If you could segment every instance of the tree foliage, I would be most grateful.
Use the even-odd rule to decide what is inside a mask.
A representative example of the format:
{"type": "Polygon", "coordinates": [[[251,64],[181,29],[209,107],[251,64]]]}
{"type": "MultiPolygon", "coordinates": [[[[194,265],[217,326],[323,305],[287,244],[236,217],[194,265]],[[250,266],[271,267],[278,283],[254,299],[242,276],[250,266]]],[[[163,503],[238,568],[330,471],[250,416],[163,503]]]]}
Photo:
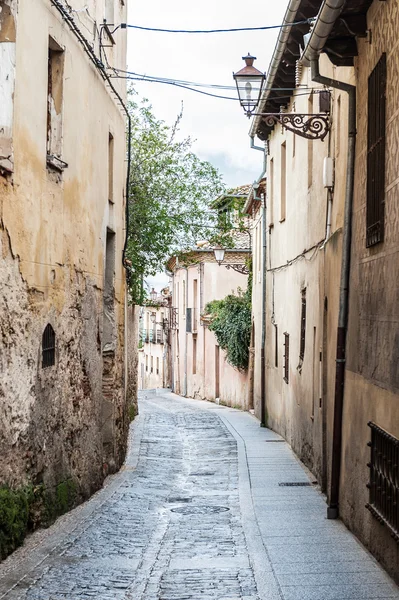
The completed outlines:
{"type": "Polygon", "coordinates": [[[239,370],[244,370],[248,369],[250,340],[251,332],[251,286],[249,280],[248,285],[248,289],[244,294],[240,290],[237,295],[231,294],[220,300],[215,300],[207,304],[204,311],[211,316],[211,322],[208,328],[214,332],[219,345],[222,349],[226,351],[227,360],[231,365],[239,370]]]}
{"type": "Polygon", "coordinates": [[[131,277],[130,287],[133,303],[141,303],[143,299],[142,280],[146,277],[162,270],[167,259],[171,254],[183,252],[193,247],[196,241],[216,237],[217,213],[209,209],[210,202],[224,190],[220,173],[208,162],[202,160],[192,152],[192,140],[188,138],[178,140],[178,129],[182,114],[178,116],[174,125],[170,126],[155,117],[150,104],[145,100],[138,104],[131,93],[129,104],[129,109],[132,119],[131,150],[132,154],[129,196],[129,213],[130,221],[127,251],[127,258],[131,261],[133,277],[131,277]]]}

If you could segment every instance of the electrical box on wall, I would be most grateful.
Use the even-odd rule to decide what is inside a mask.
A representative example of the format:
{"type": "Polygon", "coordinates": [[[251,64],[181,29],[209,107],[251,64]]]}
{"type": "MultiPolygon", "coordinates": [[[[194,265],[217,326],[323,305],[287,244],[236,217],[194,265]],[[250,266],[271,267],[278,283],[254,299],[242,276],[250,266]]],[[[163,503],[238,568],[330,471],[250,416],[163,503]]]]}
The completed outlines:
{"type": "Polygon", "coordinates": [[[333,188],[334,184],[334,162],[332,158],[330,157],[325,157],[323,164],[323,184],[325,188],[333,188]]]}

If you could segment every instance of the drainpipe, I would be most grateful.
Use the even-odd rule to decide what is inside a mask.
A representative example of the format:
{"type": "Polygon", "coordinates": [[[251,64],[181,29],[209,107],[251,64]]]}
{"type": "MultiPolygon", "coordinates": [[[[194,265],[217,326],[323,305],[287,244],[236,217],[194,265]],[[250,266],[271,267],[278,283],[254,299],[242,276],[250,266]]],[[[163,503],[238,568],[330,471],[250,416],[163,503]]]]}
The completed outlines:
{"type": "MultiPolygon", "coordinates": [[[[188,352],[188,339],[187,324],[186,319],[185,321],[186,330],[185,335],[185,344],[184,367],[184,380],[183,397],[187,397],[188,386],[187,377],[188,352]]],[[[188,269],[186,266],[185,270],[186,274],[185,299],[186,314],[184,318],[187,319],[188,295],[188,269]]]]}
{"type": "Polygon", "coordinates": [[[348,110],[348,142],[347,165],[345,199],[340,286],[338,323],[337,332],[336,365],[333,434],[332,463],[329,503],[326,518],[335,519],[339,517],[339,490],[341,466],[342,440],[342,423],[346,359],[345,354],[346,335],[347,331],[349,288],[350,260],[352,229],[352,215],[354,184],[356,129],[356,87],[352,85],[320,75],[318,58],[313,58],[310,62],[312,80],[319,83],[347,92],[349,101],[348,110]]]}
{"type": "MultiPolygon", "coordinates": [[[[265,195],[262,193],[262,272],[262,314],[261,337],[261,420],[260,427],[266,427],[266,367],[265,354],[266,332],[266,249],[267,245],[266,222],[266,202],[265,195]]],[[[265,154],[265,165],[266,163],[266,152],[265,154]]]]}
{"type": "MultiPolygon", "coordinates": [[[[261,195],[262,205],[262,267],[263,271],[262,276],[262,309],[261,332],[261,404],[260,427],[266,427],[266,380],[265,375],[266,371],[265,354],[266,332],[266,249],[267,245],[266,228],[266,203],[264,195],[261,195]]],[[[263,170],[256,183],[259,183],[266,174],[267,166],[267,162],[266,147],[254,146],[254,136],[250,135],[251,141],[250,147],[263,152],[263,170]]],[[[255,189],[254,194],[256,195],[255,189]]]]}

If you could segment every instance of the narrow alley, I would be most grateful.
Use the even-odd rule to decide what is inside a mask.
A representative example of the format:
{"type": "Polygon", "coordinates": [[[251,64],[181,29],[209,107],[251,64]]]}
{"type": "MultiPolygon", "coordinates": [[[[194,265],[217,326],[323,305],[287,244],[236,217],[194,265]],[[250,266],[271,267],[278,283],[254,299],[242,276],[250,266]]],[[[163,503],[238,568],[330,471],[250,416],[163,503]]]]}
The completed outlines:
{"type": "Polygon", "coordinates": [[[121,471],[107,480],[105,487],[86,503],[60,519],[48,530],[36,532],[24,545],[0,565],[0,599],[13,600],[208,600],[327,600],[399,598],[398,588],[340,521],[326,519],[325,500],[283,439],[272,431],[260,428],[257,420],[250,414],[214,404],[181,398],[165,390],[146,390],[140,398],[140,416],[133,423],[128,457],[121,471]]]}

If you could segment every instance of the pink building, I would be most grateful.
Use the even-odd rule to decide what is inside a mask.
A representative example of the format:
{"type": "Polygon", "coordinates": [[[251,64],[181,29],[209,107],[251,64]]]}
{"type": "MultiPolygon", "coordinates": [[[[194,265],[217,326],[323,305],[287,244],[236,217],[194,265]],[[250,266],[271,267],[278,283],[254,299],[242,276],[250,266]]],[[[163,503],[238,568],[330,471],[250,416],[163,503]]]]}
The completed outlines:
{"type": "MultiPolygon", "coordinates": [[[[247,410],[247,373],[239,371],[228,364],[225,353],[219,346],[213,332],[208,329],[209,319],[204,312],[208,302],[221,299],[232,293],[237,294],[239,289],[246,290],[248,275],[234,270],[231,265],[240,270],[250,256],[250,249],[246,247],[226,250],[222,265],[217,264],[212,248],[199,248],[185,254],[183,258],[171,257],[168,262],[167,267],[172,274],[171,347],[172,357],[172,387],[173,391],[184,396],[215,401],[231,406],[236,406],[247,410]]],[[[244,235],[241,246],[250,246],[244,235]]]]}

